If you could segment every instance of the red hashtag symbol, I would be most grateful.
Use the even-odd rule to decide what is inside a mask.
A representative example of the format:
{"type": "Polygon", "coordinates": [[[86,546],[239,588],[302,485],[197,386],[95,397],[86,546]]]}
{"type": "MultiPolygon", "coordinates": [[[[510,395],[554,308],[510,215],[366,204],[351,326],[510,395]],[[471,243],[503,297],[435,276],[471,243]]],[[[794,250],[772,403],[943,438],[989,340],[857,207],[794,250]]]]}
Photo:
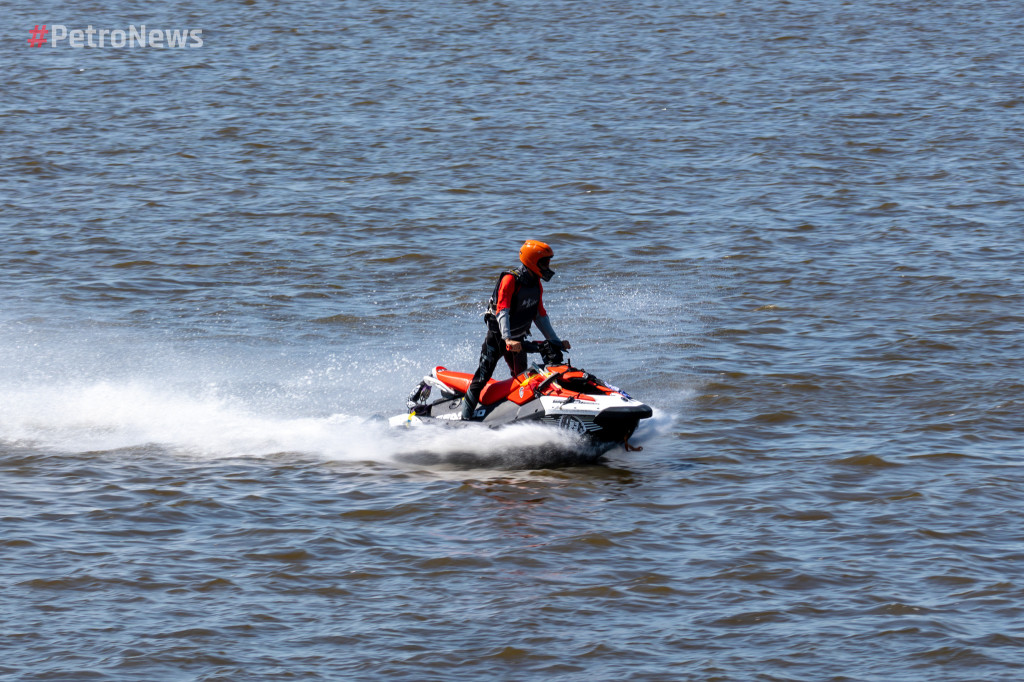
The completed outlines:
{"type": "Polygon", "coordinates": [[[46,44],[46,36],[48,32],[46,25],[43,25],[41,29],[37,24],[30,32],[31,36],[28,40],[29,47],[38,47],[46,44]]]}

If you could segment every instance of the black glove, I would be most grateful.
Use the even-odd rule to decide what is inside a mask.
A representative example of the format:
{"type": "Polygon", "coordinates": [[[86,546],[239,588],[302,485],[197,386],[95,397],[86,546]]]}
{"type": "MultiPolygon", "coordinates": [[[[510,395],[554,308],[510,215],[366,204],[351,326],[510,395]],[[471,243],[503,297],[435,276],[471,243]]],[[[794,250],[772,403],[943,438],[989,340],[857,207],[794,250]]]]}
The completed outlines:
{"type": "Polygon", "coordinates": [[[548,342],[540,345],[541,354],[545,365],[559,365],[563,363],[563,356],[561,350],[561,345],[554,342],[548,342]]]}

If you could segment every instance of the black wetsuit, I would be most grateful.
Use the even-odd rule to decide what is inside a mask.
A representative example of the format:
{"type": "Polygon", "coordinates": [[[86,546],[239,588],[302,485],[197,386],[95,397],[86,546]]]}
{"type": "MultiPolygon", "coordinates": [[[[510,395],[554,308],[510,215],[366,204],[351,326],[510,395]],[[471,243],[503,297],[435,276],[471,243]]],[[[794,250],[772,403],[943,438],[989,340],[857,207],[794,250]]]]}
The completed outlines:
{"type": "Polygon", "coordinates": [[[501,327],[507,323],[508,340],[522,341],[526,338],[535,319],[540,315],[546,317],[542,302],[542,286],[539,278],[524,266],[515,270],[503,272],[495,286],[485,318],[489,329],[481,348],[478,367],[469,388],[463,406],[463,419],[471,419],[481,392],[491,377],[500,359],[504,358],[509,367],[512,376],[516,376],[527,369],[527,355],[524,351],[512,352],[507,349],[501,327]],[[508,285],[501,287],[506,277],[514,277],[514,288],[509,299],[508,285]],[[505,309],[508,317],[499,322],[505,309]]]}

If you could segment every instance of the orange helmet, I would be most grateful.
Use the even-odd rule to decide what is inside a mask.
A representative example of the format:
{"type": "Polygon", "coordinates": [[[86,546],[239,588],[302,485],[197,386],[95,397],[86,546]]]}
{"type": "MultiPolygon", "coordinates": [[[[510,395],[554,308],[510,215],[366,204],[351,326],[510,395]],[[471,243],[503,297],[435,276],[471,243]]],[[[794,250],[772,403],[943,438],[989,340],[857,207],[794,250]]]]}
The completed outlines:
{"type": "Polygon", "coordinates": [[[549,245],[543,242],[535,240],[527,240],[520,249],[519,254],[520,261],[532,272],[545,281],[549,281],[555,273],[549,268],[550,260],[553,256],[553,251],[549,245]]]}

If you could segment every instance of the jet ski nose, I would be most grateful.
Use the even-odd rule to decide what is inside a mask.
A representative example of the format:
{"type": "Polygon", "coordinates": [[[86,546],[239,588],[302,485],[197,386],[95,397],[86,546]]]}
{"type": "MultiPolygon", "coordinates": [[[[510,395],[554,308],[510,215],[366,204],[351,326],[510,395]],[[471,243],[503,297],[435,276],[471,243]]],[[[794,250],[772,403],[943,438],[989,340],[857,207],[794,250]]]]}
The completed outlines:
{"type": "Polygon", "coordinates": [[[653,408],[643,404],[632,405],[614,406],[606,408],[593,417],[594,424],[600,426],[603,440],[618,442],[627,440],[633,433],[642,419],[653,417],[653,408]]]}

